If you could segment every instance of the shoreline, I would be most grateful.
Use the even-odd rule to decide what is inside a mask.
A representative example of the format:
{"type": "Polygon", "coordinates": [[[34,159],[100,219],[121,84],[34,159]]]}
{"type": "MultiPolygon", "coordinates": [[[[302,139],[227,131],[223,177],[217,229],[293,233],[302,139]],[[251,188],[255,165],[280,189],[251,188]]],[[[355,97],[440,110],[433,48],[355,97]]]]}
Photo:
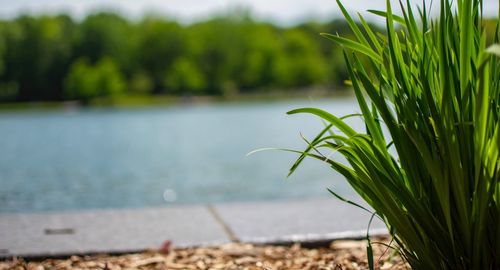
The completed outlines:
{"type": "Polygon", "coordinates": [[[170,107],[174,106],[191,105],[195,106],[199,105],[264,102],[268,102],[294,100],[310,98],[354,98],[354,93],[348,89],[335,90],[331,90],[324,88],[307,88],[309,89],[290,91],[278,91],[267,93],[261,93],[241,94],[230,96],[193,96],[147,95],[129,95],[116,97],[112,100],[106,99],[95,99],[84,105],[79,101],[47,101],[25,102],[0,103],[0,113],[16,111],[47,110],[75,110],[99,108],[116,108],[120,109],[133,108],[142,108],[163,106],[170,107]]]}

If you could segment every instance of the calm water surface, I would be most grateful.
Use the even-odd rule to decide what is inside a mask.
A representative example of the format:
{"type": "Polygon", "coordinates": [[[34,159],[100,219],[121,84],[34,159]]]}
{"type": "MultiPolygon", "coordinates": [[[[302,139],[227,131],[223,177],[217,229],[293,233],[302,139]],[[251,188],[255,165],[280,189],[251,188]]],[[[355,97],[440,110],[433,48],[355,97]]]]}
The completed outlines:
{"type": "MultiPolygon", "coordinates": [[[[350,99],[313,101],[308,100],[266,103],[207,105],[161,108],[133,109],[96,109],[73,111],[40,111],[0,113],[0,212],[32,212],[103,208],[120,208],[162,206],[181,204],[206,203],[328,196],[325,188],[332,187],[342,194],[353,195],[352,191],[341,178],[324,164],[314,161],[307,161],[288,181],[285,177],[296,156],[290,152],[268,151],[246,156],[252,150],[265,147],[280,147],[302,149],[305,145],[300,136],[300,131],[307,139],[312,137],[324,126],[317,118],[305,115],[285,116],[286,111],[299,107],[312,106],[324,108],[338,115],[342,115],[357,112],[357,105],[350,99]]],[[[363,125],[360,121],[352,120],[359,127],[363,125]]]]}

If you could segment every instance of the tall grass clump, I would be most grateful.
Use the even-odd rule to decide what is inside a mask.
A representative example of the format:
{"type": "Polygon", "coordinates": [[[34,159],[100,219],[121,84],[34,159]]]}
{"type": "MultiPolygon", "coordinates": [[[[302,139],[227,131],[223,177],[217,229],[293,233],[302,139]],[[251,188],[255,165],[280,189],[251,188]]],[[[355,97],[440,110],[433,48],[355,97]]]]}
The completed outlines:
{"type": "MultiPolygon", "coordinates": [[[[291,169],[291,174],[306,156],[327,162],[333,169],[341,173],[360,196],[375,210],[375,214],[385,222],[401,254],[414,269],[500,269],[500,158],[500,45],[488,45],[482,26],[483,0],[440,0],[440,14],[434,18],[429,17],[427,3],[418,8],[413,7],[409,0],[401,3],[402,15],[394,15],[389,0],[386,11],[369,11],[386,19],[386,34],[375,33],[360,15],[357,24],[341,4],[337,1],[355,36],[355,40],[329,34],[324,36],[343,46],[351,83],[355,93],[366,129],[362,133],[353,129],[342,119],[318,108],[304,108],[290,111],[289,114],[308,113],[318,116],[327,122],[327,127],[308,146],[291,169]],[[322,151],[340,152],[348,163],[343,163],[330,159],[322,151]]],[[[494,42],[498,44],[498,25],[494,42]]]]}

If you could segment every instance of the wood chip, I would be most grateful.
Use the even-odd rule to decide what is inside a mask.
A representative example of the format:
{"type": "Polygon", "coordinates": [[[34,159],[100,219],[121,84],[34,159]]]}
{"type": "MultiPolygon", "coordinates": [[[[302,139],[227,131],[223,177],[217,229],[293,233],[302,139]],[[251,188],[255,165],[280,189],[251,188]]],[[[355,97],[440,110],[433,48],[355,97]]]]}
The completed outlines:
{"type": "MultiPolygon", "coordinates": [[[[365,247],[367,241],[335,241],[328,247],[322,247],[309,249],[297,244],[290,246],[255,245],[247,244],[230,244],[212,247],[206,247],[179,249],[172,248],[168,254],[160,252],[147,252],[114,256],[73,256],[64,260],[48,259],[41,261],[27,261],[20,258],[14,258],[10,260],[0,261],[0,270],[40,270],[51,269],[56,270],[83,269],[101,270],[105,269],[114,270],[136,270],[171,269],[212,270],[220,269],[233,270],[280,270],[289,269],[312,270],[349,270],[368,269],[365,247]]],[[[373,244],[376,269],[390,270],[410,269],[400,257],[392,255],[384,245],[373,244]]],[[[388,243],[388,239],[374,239],[379,242],[388,243]]]]}
{"type": "Polygon", "coordinates": [[[137,261],[130,264],[130,267],[135,268],[152,264],[160,263],[165,262],[165,259],[166,258],[157,256],[158,257],[153,257],[137,261]]]}
{"type": "Polygon", "coordinates": [[[341,241],[335,241],[331,243],[330,248],[334,250],[351,249],[362,249],[366,248],[366,241],[354,241],[345,240],[341,241]]]}

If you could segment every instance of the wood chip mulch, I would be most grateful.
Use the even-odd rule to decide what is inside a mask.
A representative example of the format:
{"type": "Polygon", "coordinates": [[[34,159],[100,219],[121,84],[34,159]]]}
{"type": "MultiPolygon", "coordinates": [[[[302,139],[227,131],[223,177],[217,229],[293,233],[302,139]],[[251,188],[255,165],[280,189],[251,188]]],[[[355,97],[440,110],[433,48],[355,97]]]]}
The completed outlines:
{"type": "MultiPolygon", "coordinates": [[[[199,270],[208,269],[275,270],[289,269],[312,270],[343,270],[368,269],[366,253],[366,241],[343,241],[334,241],[329,247],[308,248],[302,247],[299,243],[291,246],[282,246],[239,244],[234,243],[212,247],[186,248],[182,249],[172,248],[167,252],[151,251],[140,253],[114,256],[106,255],[84,256],[73,256],[67,259],[46,259],[42,261],[27,261],[20,258],[15,258],[5,261],[0,261],[0,270],[41,270],[52,269],[56,270],[75,269],[109,270],[142,269],[186,269],[199,270]]],[[[376,239],[372,242],[376,269],[410,269],[395,252],[383,245],[373,243],[378,241],[388,244],[388,239],[376,239]]]]}

